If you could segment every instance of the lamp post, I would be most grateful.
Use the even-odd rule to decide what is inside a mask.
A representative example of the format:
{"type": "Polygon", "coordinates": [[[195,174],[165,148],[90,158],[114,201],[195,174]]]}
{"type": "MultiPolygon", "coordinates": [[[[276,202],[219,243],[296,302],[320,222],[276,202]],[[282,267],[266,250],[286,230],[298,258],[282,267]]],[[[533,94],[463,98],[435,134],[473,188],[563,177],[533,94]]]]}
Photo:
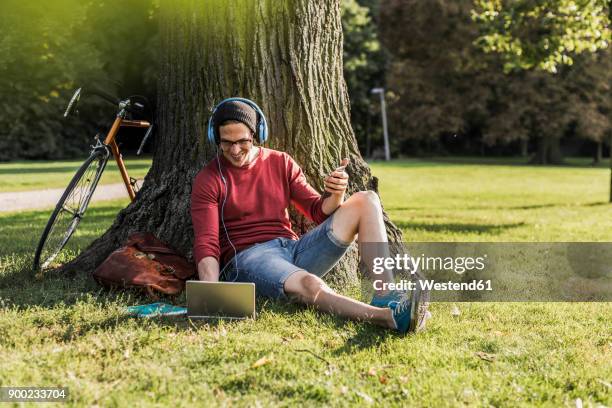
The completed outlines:
{"type": "Polygon", "coordinates": [[[372,89],[371,92],[373,94],[379,94],[380,98],[381,108],[382,121],[383,125],[384,147],[385,155],[385,160],[388,161],[390,160],[390,153],[388,133],[387,124],[386,107],[384,93],[384,88],[378,87],[372,89]]]}

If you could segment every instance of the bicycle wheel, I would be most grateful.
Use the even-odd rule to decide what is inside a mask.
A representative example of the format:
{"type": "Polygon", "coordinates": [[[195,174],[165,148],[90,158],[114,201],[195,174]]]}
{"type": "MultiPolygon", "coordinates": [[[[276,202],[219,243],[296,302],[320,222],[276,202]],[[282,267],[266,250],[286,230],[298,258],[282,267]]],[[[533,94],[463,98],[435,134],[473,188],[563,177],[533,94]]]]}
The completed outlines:
{"type": "Polygon", "coordinates": [[[80,167],[64,192],[56,206],[40,238],[34,260],[34,271],[46,269],[57,256],[73,234],[84,214],[100,178],[104,170],[109,157],[109,151],[104,147],[99,147],[94,150],[90,156],[80,167]]]}

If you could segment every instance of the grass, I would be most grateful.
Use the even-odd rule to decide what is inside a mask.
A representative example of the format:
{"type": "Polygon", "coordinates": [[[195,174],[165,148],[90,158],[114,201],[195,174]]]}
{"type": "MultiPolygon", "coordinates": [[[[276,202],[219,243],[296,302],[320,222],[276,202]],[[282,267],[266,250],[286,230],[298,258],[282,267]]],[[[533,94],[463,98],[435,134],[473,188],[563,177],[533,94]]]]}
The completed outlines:
{"type": "MultiPolygon", "coordinates": [[[[405,406],[575,406],[577,397],[587,406],[612,405],[612,335],[612,303],[436,303],[427,332],[404,338],[368,325],[349,322],[303,307],[259,300],[257,321],[193,323],[180,319],[138,320],[125,317],[121,311],[124,306],[144,302],[133,293],[113,294],[101,290],[89,277],[78,275],[72,278],[50,275],[41,281],[33,279],[28,268],[36,241],[49,211],[30,211],[19,213],[0,213],[0,340],[0,385],[67,386],[70,391],[69,405],[129,406],[256,405],[405,406]],[[495,356],[491,362],[477,356],[480,352],[495,356]],[[458,317],[450,313],[455,305],[462,311],[458,317]]],[[[612,206],[603,204],[607,193],[607,173],[604,169],[457,164],[408,160],[373,165],[385,207],[408,241],[461,241],[582,240],[611,241],[612,206]]],[[[113,215],[127,204],[127,199],[94,204],[67,250],[72,257],[113,222],[113,215]]]]}
{"type": "Polygon", "coordinates": [[[546,167],[507,164],[503,165],[463,163],[450,163],[437,161],[404,160],[386,163],[378,162],[372,165],[374,175],[380,177],[380,190],[383,204],[391,219],[403,230],[405,241],[499,241],[551,242],[582,241],[612,241],[612,230],[608,221],[612,218],[612,206],[608,203],[610,178],[609,170],[602,168],[554,166],[546,167]]]}
{"type": "MultiPolygon", "coordinates": [[[[526,166],[530,159],[518,156],[508,157],[507,156],[501,157],[461,156],[439,156],[437,157],[431,157],[420,160],[416,159],[407,159],[402,160],[422,163],[426,162],[433,163],[460,164],[497,165],[511,165],[526,166]]],[[[588,157],[565,157],[562,163],[557,165],[552,165],[552,167],[583,167],[610,168],[610,163],[609,158],[605,158],[597,164],[593,165],[593,159],[588,157]]]]}
{"type": "MultiPolygon", "coordinates": [[[[65,188],[86,157],[81,160],[73,160],[49,162],[45,161],[22,161],[6,163],[0,163],[0,192],[19,191],[54,188],[65,188]]],[[[129,158],[124,160],[130,176],[139,179],[143,179],[151,164],[151,158],[129,158]]],[[[115,160],[111,157],[103,174],[100,184],[110,184],[123,182],[115,160]]]]}

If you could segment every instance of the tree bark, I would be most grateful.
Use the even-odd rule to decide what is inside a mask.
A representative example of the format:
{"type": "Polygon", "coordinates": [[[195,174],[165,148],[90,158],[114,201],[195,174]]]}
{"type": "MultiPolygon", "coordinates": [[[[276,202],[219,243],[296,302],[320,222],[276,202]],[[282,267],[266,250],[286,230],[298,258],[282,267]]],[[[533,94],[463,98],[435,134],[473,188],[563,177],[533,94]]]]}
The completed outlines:
{"type": "Polygon", "coordinates": [[[537,138],[537,149],[535,155],[531,161],[532,164],[539,164],[543,165],[550,164],[563,164],[563,159],[560,147],[560,140],[557,138],[545,136],[541,136],[537,138]]]}
{"type": "MultiPolygon", "coordinates": [[[[610,133],[609,144],[609,153],[610,173],[610,181],[609,198],[609,202],[612,203],[612,132],[610,133]]],[[[610,13],[612,16],[612,3],[611,1],[610,7],[611,9],[610,13]]]]}
{"type": "MultiPolygon", "coordinates": [[[[349,193],[369,189],[377,191],[377,182],[359,153],[355,137],[350,125],[348,94],[343,76],[342,53],[342,36],[339,1],[319,0],[236,0],[231,2],[208,0],[162,0],[160,8],[160,71],[158,85],[157,137],[152,166],[135,201],[120,212],[111,228],[93,243],[76,259],[63,267],[67,271],[90,272],[133,231],[149,231],[190,257],[193,239],[193,234],[189,209],[192,180],[198,171],[213,157],[215,149],[207,143],[205,133],[207,121],[214,105],[226,97],[241,96],[254,100],[267,116],[270,134],[268,147],[289,152],[302,167],[309,182],[321,192],[323,176],[336,167],[343,157],[350,157],[351,163],[347,169],[351,179],[349,193]]],[[[357,253],[354,248],[333,272],[337,284],[357,279],[357,253]]],[[[311,223],[291,211],[293,227],[301,234],[311,227],[311,223]]],[[[389,239],[394,242],[401,241],[401,232],[385,217],[389,239]]]]}
{"type": "MultiPolygon", "coordinates": [[[[610,173],[610,182],[609,199],[609,203],[612,203],[612,132],[610,132],[609,141],[609,151],[610,173]]],[[[609,21],[612,22],[612,0],[608,1],[608,11],[609,21]]]]}
{"type": "Polygon", "coordinates": [[[521,138],[520,141],[520,153],[521,157],[527,157],[528,155],[528,139],[524,138],[521,138]]]}
{"type": "Polygon", "coordinates": [[[596,149],[594,153],[592,165],[597,165],[602,162],[603,158],[603,140],[598,140],[600,141],[596,141],[596,149]]]}

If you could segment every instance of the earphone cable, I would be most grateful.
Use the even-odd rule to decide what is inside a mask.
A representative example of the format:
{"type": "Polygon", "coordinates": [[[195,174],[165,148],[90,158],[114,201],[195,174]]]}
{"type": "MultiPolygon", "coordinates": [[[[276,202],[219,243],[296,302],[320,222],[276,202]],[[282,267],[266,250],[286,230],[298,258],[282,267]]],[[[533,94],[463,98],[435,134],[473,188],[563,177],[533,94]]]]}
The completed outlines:
{"type": "Polygon", "coordinates": [[[218,166],[219,173],[225,189],[224,197],[221,208],[221,222],[223,226],[228,241],[234,252],[234,256],[233,258],[235,265],[235,276],[233,280],[228,277],[228,281],[235,282],[238,277],[238,272],[237,251],[234,245],[231,240],[224,221],[224,209],[227,198],[229,193],[227,183],[224,176],[223,176],[221,167],[219,153],[217,149],[217,158],[216,158],[218,166]]]}

